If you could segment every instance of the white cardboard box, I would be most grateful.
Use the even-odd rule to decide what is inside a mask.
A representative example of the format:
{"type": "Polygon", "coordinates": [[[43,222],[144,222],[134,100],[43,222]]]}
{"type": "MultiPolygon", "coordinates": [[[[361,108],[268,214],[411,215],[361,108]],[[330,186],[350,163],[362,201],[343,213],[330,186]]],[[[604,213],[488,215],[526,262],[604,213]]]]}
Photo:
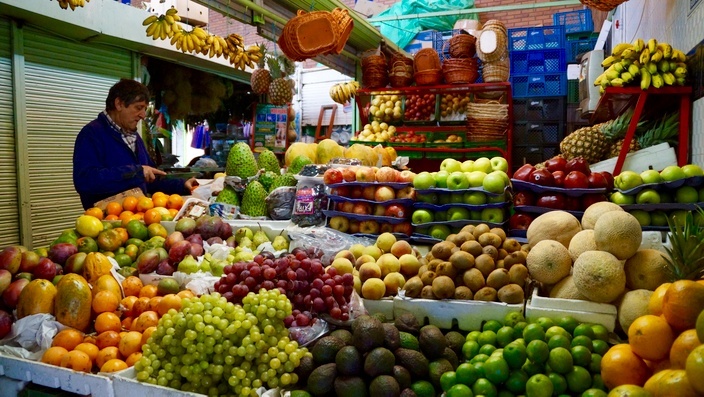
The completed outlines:
{"type": "MultiPolygon", "coordinates": [[[[638,173],[647,170],[651,167],[659,171],[670,165],[677,165],[677,157],[674,148],[670,147],[668,143],[662,143],[632,153],[628,153],[621,171],[630,170],[638,173]]],[[[617,160],[617,156],[591,165],[590,166],[591,171],[607,171],[613,173],[617,160]]]]}
{"type": "Polygon", "coordinates": [[[160,397],[200,397],[204,396],[203,394],[186,392],[171,388],[154,385],[137,381],[134,368],[130,367],[122,371],[117,372],[113,374],[112,379],[114,390],[114,396],[130,396],[135,397],[139,396],[160,397]]]}
{"type": "Polygon", "coordinates": [[[488,302],[472,300],[437,300],[394,297],[394,318],[406,312],[413,313],[421,324],[430,323],[444,329],[451,329],[455,323],[459,329],[466,331],[479,330],[483,321],[492,320],[503,321],[507,314],[513,312],[523,312],[524,304],[508,304],[500,302],[488,302]]]}
{"type": "Polygon", "coordinates": [[[362,298],[363,303],[365,308],[370,315],[378,313],[382,314],[389,320],[394,319],[394,298],[386,298],[378,300],[366,299],[362,298]]]}
{"type": "Polygon", "coordinates": [[[617,309],[615,305],[579,300],[543,297],[538,295],[538,289],[535,288],[531,297],[527,303],[525,309],[525,316],[527,320],[531,321],[541,317],[556,318],[567,315],[572,316],[580,322],[598,324],[604,325],[610,332],[614,330],[617,317],[617,309]]]}

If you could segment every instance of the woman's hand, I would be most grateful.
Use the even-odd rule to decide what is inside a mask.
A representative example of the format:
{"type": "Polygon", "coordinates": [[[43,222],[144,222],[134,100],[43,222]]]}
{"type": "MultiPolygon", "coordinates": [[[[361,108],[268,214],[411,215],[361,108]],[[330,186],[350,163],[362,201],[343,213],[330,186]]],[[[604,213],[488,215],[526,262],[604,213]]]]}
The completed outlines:
{"type": "Polygon", "coordinates": [[[149,183],[153,182],[156,180],[156,176],[162,176],[167,174],[163,171],[146,165],[142,165],[144,175],[144,179],[149,183]]]}
{"type": "Polygon", "coordinates": [[[196,179],[196,178],[193,177],[185,181],[184,185],[187,190],[192,191],[199,186],[199,184],[196,179]]]}

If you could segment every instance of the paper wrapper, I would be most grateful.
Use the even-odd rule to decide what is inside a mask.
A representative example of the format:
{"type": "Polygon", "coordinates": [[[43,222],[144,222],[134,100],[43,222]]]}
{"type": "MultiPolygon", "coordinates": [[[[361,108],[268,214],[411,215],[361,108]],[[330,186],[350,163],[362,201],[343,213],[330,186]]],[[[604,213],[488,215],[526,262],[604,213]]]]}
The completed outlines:
{"type": "Polygon", "coordinates": [[[11,332],[4,338],[0,342],[0,353],[9,356],[39,361],[45,350],[51,346],[54,336],[60,331],[67,327],[56,321],[54,315],[46,314],[34,314],[18,320],[13,324],[11,332]]]}

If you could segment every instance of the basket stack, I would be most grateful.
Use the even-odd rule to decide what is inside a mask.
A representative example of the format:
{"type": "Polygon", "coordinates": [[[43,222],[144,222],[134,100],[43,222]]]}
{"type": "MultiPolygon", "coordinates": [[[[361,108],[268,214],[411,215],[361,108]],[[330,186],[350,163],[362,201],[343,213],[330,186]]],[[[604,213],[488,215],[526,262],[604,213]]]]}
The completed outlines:
{"type": "Polygon", "coordinates": [[[451,58],[471,58],[475,56],[476,50],[476,39],[473,35],[469,34],[465,34],[461,33],[454,36],[448,40],[449,46],[449,53],[451,58]]]}
{"type": "Polygon", "coordinates": [[[482,60],[483,64],[482,77],[484,82],[503,82],[508,81],[510,72],[509,68],[510,62],[508,54],[508,35],[507,30],[504,24],[497,20],[490,20],[485,23],[479,38],[477,48],[477,56],[482,60]]]}
{"type": "Polygon", "coordinates": [[[446,83],[451,84],[471,84],[475,82],[479,76],[478,67],[478,62],[476,58],[451,58],[445,60],[442,65],[443,76],[446,83]]]}
{"type": "Polygon", "coordinates": [[[379,88],[386,87],[389,82],[389,73],[387,67],[387,62],[383,53],[372,53],[362,57],[362,83],[365,88],[379,88]]]}
{"type": "Polygon", "coordinates": [[[442,72],[441,65],[438,53],[433,48],[424,48],[417,52],[414,57],[413,68],[414,66],[414,75],[413,75],[416,85],[432,85],[439,84],[442,80],[442,72]]]}
{"type": "Polygon", "coordinates": [[[390,63],[389,76],[389,84],[393,87],[397,88],[410,86],[413,82],[413,71],[414,73],[413,59],[402,56],[393,56],[390,63]]]}
{"type": "Polygon", "coordinates": [[[498,101],[491,100],[487,101],[476,101],[468,103],[467,108],[467,114],[468,140],[474,142],[484,142],[500,140],[504,139],[509,127],[508,104],[502,104],[498,101]]]}

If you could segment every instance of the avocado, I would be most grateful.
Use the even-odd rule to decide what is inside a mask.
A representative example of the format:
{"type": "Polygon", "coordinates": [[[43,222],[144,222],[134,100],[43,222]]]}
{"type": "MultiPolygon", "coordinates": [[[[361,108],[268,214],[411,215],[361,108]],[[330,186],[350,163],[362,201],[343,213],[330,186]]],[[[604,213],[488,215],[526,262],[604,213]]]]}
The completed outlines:
{"type": "Polygon", "coordinates": [[[353,345],[358,349],[361,354],[383,345],[385,337],[384,329],[382,323],[376,318],[369,316],[360,316],[354,320],[352,325],[353,345]]]}
{"type": "Polygon", "coordinates": [[[307,388],[313,395],[320,396],[325,396],[329,395],[333,392],[335,379],[337,375],[336,364],[332,363],[328,364],[324,364],[314,369],[308,378],[307,384],[307,388]]]}
{"type": "Polygon", "coordinates": [[[394,324],[388,323],[384,323],[383,326],[385,334],[384,346],[390,350],[393,351],[400,347],[400,338],[399,331],[394,324]]]}
{"type": "Polygon", "coordinates": [[[353,376],[361,374],[363,365],[361,355],[354,346],[345,346],[336,353],[335,362],[337,365],[337,369],[340,374],[343,375],[353,376]]]}
{"type": "Polygon", "coordinates": [[[335,362],[335,356],[341,348],[345,346],[345,342],[341,339],[334,336],[325,336],[316,342],[311,351],[314,360],[316,364],[321,365],[335,362]]]}
{"type": "Polygon", "coordinates": [[[363,379],[359,377],[343,376],[339,376],[335,378],[334,385],[335,394],[339,397],[364,397],[368,396],[367,387],[366,383],[363,379]]]}
{"type": "Polygon", "coordinates": [[[447,343],[447,346],[453,350],[457,356],[461,356],[461,351],[463,346],[467,339],[460,333],[456,331],[451,331],[445,334],[445,338],[447,343]]]}
{"type": "Polygon", "coordinates": [[[290,394],[290,397],[311,397],[310,393],[306,392],[308,391],[300,390],[292,390],[290,394]]]}
{"type": "Polygon", "coordinates": [[[382,313],[375,313],[371,316],[377,318],[380,322],[385,323],[388,321],[388,320],[384,314],[382,313]]]}
{"type": "Polygon", "coordinates": [[[430,380],[437,390],[441,389],[440,384],[440,378],[442,374],[446,372],[450,372],[454,370],[451,363],[446,359],[442,358],[437,360],[430,363],[428,367],[430,380]]]}
{"type": "Polygon", "coordinates": [[[371,397],[400,397],[400,388],[398,384],[395,379],[391,376],[387,375],[380,375],[373,379],[369,386],[369,393],[371,397]]]}
{"type": "Polygon", "coordinates": [[[417,318],[411,312],[406,312],[395,318],[395,324],[398,330],[402,332],[407,332],[412,334],[417,335],[421,327],[419,323],[417,318]]]}
{"type": "Polygon", "coordinates": [[[400,347],[413,350],[419,351],[420,349],[418,340],[413,334],[406,332],[399,332],[400,342],[400,347]]]}
{"type": "Polygon", "coordinates": [[[387,349],[382,347],[377,347],[367,354],[364,364],[364,372],[369,376],[373,378],[382,375],[391,375],[396,361],[393,353],[387,349]]]}
{"type": "Polygon", "coordinates": [[[346,345],[350,345],[352,340],[352,334],[349,330],[345,329],[336,329],[330,333],[330,336],[333,336],[338,338],[344,341],[346,345]]]}
{"type": "Polygon", "coordinates": [[[429,363],[427,358],[423,354],[418,351],[403,348],[399,348],[394,353],[397,363],[408,369],[408,370],[414,378],[425,378],[428,374],[428,367],[429,363]]]}
{"type": "Polygon", "coordinates": [[[451,348],[447,347],[443,352],[442,357],[443,358],[448,360],[452,366],[454,371],[459,365],[459,360],[457,355],[451,348]]]}
{"type": "Polygon", "coordinates": [[[433,360],[442,357],[444,351],[447,346],[447,342],[444,335],[436,325],[427,325],[421,328],[419,338],[419,343],[420,349],[428,359],[433,360]]]}
{"type": "Polygon", "coordinates": [[[403,390],[409,387],[412,381],[411,373],[404,367],[400,365],[395,365],[393,368],[392,374],[398,383],[400,388],[403,390]]]}
{"type": "Polygon", "coordinates": [[[306,355],[301,357],[299,366],[296,369],[296,373],[298,376],[300,384],[304,384],[312,372],[316,367],[316,365],[312,357],[306,355]]]}

